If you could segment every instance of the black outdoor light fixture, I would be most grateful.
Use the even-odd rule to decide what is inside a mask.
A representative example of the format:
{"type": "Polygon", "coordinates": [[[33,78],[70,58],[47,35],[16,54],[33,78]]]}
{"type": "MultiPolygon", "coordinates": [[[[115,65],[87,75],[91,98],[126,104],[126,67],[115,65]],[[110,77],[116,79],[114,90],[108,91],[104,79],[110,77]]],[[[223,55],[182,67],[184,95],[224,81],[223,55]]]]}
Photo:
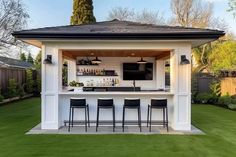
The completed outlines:
{"type": "Polygon", "coordinates": [[[52,64],[52,55],[47,55],[47,58],[42,62],[45,64],[52,64]]]}
{"type": "Polygon", "coordinates": [[[143,61],[143,57],[140,58],[142,59],[136,62],[139,64],[146,64],[148,62],[144,60],[143,61]]]}
{"type": "Polygon", "coordinates": [[[101,64],[103,62],[99,59],[98,58],[97,56],[93,61],[92,59],[92,63],[95,64],[101,64]]]}
{"type": "Polygon", "coordinates": [[[165,67],[170,67],[170,63],[168,62],[166,62],[165,65],[165,67]]]}
{"type": "Polygon", "coordinates": [[[181,55],[181,60],[180,64],[183,65],[190,64],[190,62],[186,57],[186,55],[181,55]]]}

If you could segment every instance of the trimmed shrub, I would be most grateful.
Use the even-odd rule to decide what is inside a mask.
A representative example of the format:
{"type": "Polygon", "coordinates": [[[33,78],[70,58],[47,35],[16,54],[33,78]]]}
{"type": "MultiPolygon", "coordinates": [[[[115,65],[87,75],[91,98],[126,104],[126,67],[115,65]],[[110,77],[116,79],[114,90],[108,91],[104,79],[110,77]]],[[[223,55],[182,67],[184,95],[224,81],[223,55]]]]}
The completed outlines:
{"type": "Polygon", "coordinates": [[[221,106],[223,106],[226,107],[224,106],[228,107],[228,105],[232,103],[234,101],[231,97],[230,95],[225,95],[220,97],[219,98],[217,104],[221,106]]]}
{"type": "Polygon", "coordinates": [[[23,97],[25,95],[24,86],[25,85],[22,86],[18,85],[17,92],[17,94],[21,97],[23,97]]]}
{"type": "Polygon", "coordinates": [[[10,99],[11,98],[17,96],[17,83],[15,79],[9,79],[9,83],[7,95],[10,99]]]}
{"type": "Polygon", "coordinates": [[[0,93],[0,101],[1,103],[4,99],[4,98],[0,93]]]}
{"type": "Polygon", "coordinates": [[[34,84],[32,70],[26,70],[26,92],[28,93],[32,93],[33,92],[33,88],[34,84]]]}
{"type": "Polygon", "coordinates": [[[198,103],[207,104],[208,103],[212,103],[217,101],[217,97],[212,94],[206,93],[198,93],[196,96],[195,101],[198,103]]]}
{"type": "Polygon", "coordinates": [[[236,104],[230,104],[229,103],[228,108],[232,110],[236,110],[236,104]]]}

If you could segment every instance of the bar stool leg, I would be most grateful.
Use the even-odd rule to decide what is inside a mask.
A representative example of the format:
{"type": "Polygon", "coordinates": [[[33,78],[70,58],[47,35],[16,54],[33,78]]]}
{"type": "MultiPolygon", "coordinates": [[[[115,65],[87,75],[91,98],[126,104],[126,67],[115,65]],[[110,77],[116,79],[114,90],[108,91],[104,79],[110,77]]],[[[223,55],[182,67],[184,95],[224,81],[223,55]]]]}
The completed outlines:
{"type": "Polygon", "coordinates": [[[68,132],[70,132],[71,119],[71,108],[70,106],[69,113],[69,121],[68,132]]]}
{"type": "Polygon", "coordinates": [[[97,116],[96,129],[96,133],[98,129],[98,127],[99,123],[98,125],[99,121],[99,107],[97,107],[97,116]]]}
{"type": "Polygon", "coordinates": [[[148,104],[148,106],[147,119],[147,126],[148,128],[149,118],[149,113],[150,111],[149,110],[150,106],[148,104]]]}
{"type": "Polygon", "coordinates": [[[141,123],[141,110],[139,106],[138,111],[138,123],[139,121],[140,132],[142,132],[141,123]]]}
{"type": "Polygon", "coordinates": [[[74,125],[74,108],[72,106],[72,128],[74,125]]]}
{"type": "Polygon", "coordinates": [[[152,107],[150,107],[150,125],[149,123],[150,127],[149,125],[149,130],[151,133],[152,121],[152,107]]]}
{"type": "Polygon", "coordinates": [[[87,133],[87,107],[85,107],[85,130],[87,133]]]}
{"type": "Polygon", "coordinates": [[[113,111],[113,133],[115,130],[115,109],[114,105],[112,109],[113,111]]]}
{"type": "Polygon", "coordinates": [[[88,125],[90,128],[90,124],[89,111],[89,105],[87,105],[87,109],[88,121],[88,125]]]}
{"type": "Polygon", "coordinates": [[[169,132],[168,121],[168,107],[166,107],[166,122],[167,128],[167,132],[169,132]]]}
{"type": "Polygon", "coordinates": [[[122,125],[122,129],[124,133],[124,127],[125,115],[125,107],[123,105],[123,114],[122,125]]]}
{"type": "Polygon", "coordinates": [[[166,110],[165,112],[165,106],[163,109],[163,125],[164,129],[166,125],[165,122],[166,124],[165,115],[166,110]]]}

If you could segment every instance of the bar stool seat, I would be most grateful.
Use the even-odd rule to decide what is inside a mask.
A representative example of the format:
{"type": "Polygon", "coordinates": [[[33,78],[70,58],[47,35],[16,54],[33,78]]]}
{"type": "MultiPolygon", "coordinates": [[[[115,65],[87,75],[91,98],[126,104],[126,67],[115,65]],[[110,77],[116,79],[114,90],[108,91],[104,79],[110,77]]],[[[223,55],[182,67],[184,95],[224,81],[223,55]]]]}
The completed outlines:
{"type": "Polygon", "coordinates": [[[114,102],[112,98],[100,98],[98,99],[97,108],[97,117],[96,128],[96,132],[97,132],[99,125],[99,117],[100,109],[112,109],[112,113],[113,119],[112,117],[113,121],[113,133],[115,130],[115,107],[114,102]]]}
{"type": "Polygon", "coordinates": [[[74,124],[74,109],[85,109],[85,130],[87,133],[87,124],[90,128],[89,112],[89,106],[90,105],[86,104],[86,100],[85,98],[81,98],[71,97],[70,100],[70,104],[69,119],[69,125],[68,129],[69,133],[72,125],[73,128],[74,124]]]}
{"type": "Polygon", "coordinates": [[[124,102],[123,111],[122,127],[124,133],[125,119],[125,110],[128,109],[137,109],[138,115],[138,125],[140,129],[140,133],[142,131],[141,126],[141,116],[140,103],[140,99],[138,98],[125,98],[124,102]]]}
{"type": "Polygon", "coordinates": [[[152,109],[162,109],[163,111],[163,122],[162,120],[163,127],[167,127],[167,132],[169,131],[168,124],[168,106],[167,99],[153,98],[151,100],[151,105],[148,105],[147,121],[147,128],[149,124],[149,130],[151,133],[152,121],[152,109]]]}

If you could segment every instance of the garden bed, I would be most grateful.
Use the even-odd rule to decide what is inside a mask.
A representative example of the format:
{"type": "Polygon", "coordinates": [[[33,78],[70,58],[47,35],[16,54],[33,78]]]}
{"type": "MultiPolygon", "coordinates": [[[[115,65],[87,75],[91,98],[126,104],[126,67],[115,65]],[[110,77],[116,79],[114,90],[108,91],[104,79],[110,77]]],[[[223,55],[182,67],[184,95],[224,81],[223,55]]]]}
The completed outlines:
{"type": "Polygon", "coordinates": [[[0,105],[6,104],[9,103],[16,101],[22,100],[25,99],[32,97],[33,97],[33,94],[26,94],[25,96],[21,97],[19,96],[11,98],[4,99],[1,103],[0,101],[0,105]]]}

